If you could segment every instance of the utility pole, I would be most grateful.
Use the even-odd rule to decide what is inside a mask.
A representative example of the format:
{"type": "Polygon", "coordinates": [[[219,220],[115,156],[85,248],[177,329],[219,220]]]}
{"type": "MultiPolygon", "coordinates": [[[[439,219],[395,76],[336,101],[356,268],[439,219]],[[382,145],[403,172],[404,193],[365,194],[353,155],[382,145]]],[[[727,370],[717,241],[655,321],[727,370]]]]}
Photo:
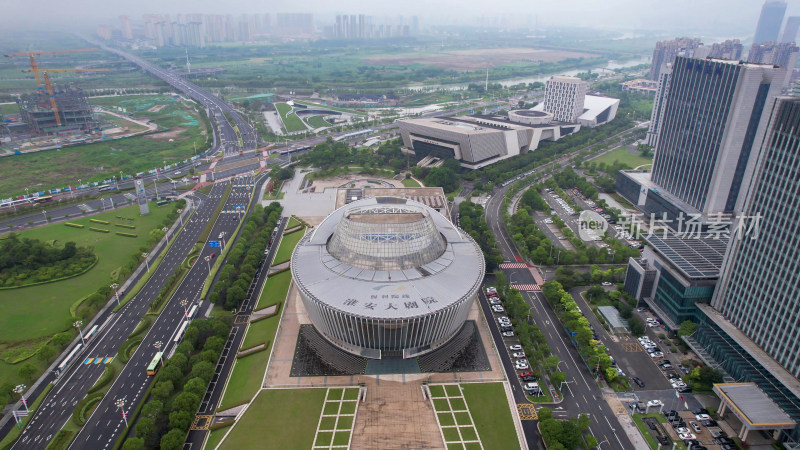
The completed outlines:
{"type": "Polygon", "coordinates": [[[115,403],[117,407],[121,412],[121,415],[124,421],[126,428],[129,426],[127,419],[127,414],[124,409],[125,403],[123,399],[119,399],[115,403]]]}
{"type": "Polygon", "coordinates": [[[117,288],[119,287],[118,283],[113,283],[109,286],[114,290],[116,300],[119,306],[120,303],[117,288]]]}
{"type": "Polygon", "coordinates": [[[83,325],[83,321],[79,320],[75,322],[74,321],[73,326],[77,328],[79,332],[79,334],[81,338],[82,343],[85,345],[86,343],[82,334],[82,332],[81,328],[83,325]]]}

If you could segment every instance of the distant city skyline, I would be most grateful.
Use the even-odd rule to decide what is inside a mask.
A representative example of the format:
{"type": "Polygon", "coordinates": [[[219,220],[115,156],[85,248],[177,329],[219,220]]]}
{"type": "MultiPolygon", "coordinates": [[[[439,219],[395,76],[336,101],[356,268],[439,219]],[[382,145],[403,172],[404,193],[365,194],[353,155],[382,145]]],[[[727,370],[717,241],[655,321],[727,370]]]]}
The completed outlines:
{"type": "MultiPolygon", "coordinates": [[[[428,23],[474,25],[482,18],[506,16],[511,20],[530,15],[535,16],[535,21],[540,27],[573,26],[631,30],[636,29],[647,29],[673,33],[695,31],[704,35],[719,35],[747,39],[753,36],[763,2],[748,0],[712,1],[708,0],[647,3],[630,0],[608,0],[600,3],[588,0],[571,0],[563,2],[500,0],[491,3],[448,0],[437,1],[434,9],[429,1],[411,0],[399,4],[375,2],[349,1],[332,4],[316,0],[307,1],[301,6],[293,2],[279,0],[266,4],[252,0],[238,0],[222,3],[205,0],[192,1],[178,0],[167,3],[148,0],[115,3],[96,0],[76,0],[67,7],[52,0],[29,2],[22,0],[7,0],[0,24],[16,28],[66,28],[70,26],[93,26],[101,22],[111,23],[120,15],[128,15],[133,19],[145,14],[168,14],[189,13],[212,14],[273,13],[285,12],[310,13],[324,17],[342,14],[395,15],[418,15],[428,23]],[[726,14],[721,16],[718,9],[724,6],[726,14]]],[[[800,1],[790,1],[785,15],[800,15],[800,1]]]]}

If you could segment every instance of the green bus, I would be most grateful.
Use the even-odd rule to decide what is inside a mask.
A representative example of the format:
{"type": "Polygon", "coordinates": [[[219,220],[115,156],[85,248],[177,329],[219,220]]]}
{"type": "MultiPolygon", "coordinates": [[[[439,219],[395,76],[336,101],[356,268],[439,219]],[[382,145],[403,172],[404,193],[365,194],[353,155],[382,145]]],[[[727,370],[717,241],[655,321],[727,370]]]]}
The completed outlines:
{"type": "Polygon", "coordinates": [[[147,368],[147,375],[151,376],[155,376],[162,364],[162,360],[163,352],[157,352],[147,368]]]}

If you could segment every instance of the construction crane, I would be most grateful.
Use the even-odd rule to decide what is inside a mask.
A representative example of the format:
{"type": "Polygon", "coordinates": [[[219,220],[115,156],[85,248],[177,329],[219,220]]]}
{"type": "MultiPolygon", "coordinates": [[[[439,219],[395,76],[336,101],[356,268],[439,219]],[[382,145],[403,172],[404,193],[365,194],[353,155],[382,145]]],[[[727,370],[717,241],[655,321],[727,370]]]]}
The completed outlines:
{"type": "Polygon", "coordinates": [[[55,99],[54,90],[48,73],[72,73],[95,72],[105,72],[109,69],[43,69],[39,67],[34,57],[39,55],[72,53],[83,52],[98,50],[98,48],[84,48],[82,49],[75,49],[55,51],[39,51],[18,53],[6,54],[5,57],[24,56],[28,56],[30,60],[31,70],[23,70],[23,72],[32,72],[34,73],[38,88],[43,95],[43,91],[46,87],[46,94],[49,98],[57,126],[62,126],[57,103],[55,99]],[[41,78],[44,78],[45,86],[42,86],[41,78]]]}

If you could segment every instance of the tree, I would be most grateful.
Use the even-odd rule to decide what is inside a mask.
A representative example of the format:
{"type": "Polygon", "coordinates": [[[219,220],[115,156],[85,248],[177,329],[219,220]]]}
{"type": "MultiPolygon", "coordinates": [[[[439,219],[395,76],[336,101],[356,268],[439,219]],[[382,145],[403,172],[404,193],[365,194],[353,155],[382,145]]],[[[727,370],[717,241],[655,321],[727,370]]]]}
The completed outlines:
{"type": "MultiPolygon", "coordinates": [[[[140,437],[134,437],[126,439],[122,447],[123,450],[145,450],[145,440],[140,437]]],[[[138,425],[137,430],[138,432],[138,425]]]]}
{"type": "Polygon", "coordinates": [[[615,380],[617,378],[618,374],[617,370],[612,367],[608,367],[610,368],[605,369],[605,374],[606,380],[610,382],[615,380]]]}
{"type": "Polygon", "coordinates": [[[176,428],[171,430],[162,437],[160,441],[160,448],[163,450],[181,450],[185,441],[185,431],[176,428]]]}
{"type": "Polygon", "coordinates": [[[37,354],[37,358],[41,361],[46,363],[50,363],[57,352],[51,345],[46,345],[41,348],[37,354]]]}
{"type": "Polygon", "coordinates": [[[25,363],[18,371],[18,375],[22,378],[28,381],[32,381],[38,371],[34,365],[30,363],[25,363]]]}
{"type": "Polygon", "coordinates": [[[690,320],[686,320],[682,322],[678,331],[678,336],[690,336],[694,334],[697,328],[698,324],[690,320]]]}
{"type": "Polygon", "coordinates": [[[174,429],[176,428],[184,431],[184,432],[188,430],[191,425],[194,418],[194,414],[190,412],[181,410],[171,412],[169,416],[169,425],[174,429]]]}
{"type": "Polygon", "coordinates": [[[550,380],[552,384],[556,387],[560,388],[561,383],[562,383],[567,380],[566,379],[566,375],[565,373],[560,371],[555,371],[557,372],[553,372],[550,376],[550,380]]]}
{"type": "Polygon", "coordinates": [[[560,362],[559,356],[555,355],[551,355],[547,357],[543,360],[545,367],[550,371],[551,371],[555,370],[560,362]]]}
{"type": "Polygon", "coordinates": [[[146,417],[154,418],[158,417],[161,413],[163,409],[163,402],[158,400],[151,400],[142,407],[141,413],[140,411],[141,416],[146,417]]]}
{"type": "Polygon", "coordinates": [[[214,372],[214,364],[206,361],[202,361],[194,365],[188,377],[190,379],[198,377],[205,381],[207,384],[213,376],[214,372]]]}
{"type": "Polygon", "coordinates": [[[160,380],[165,381],[171,381],[174,386],[180,386],[183,378],[183,373],[180,368],[175,365],[169,363],[161,370],[161,374],[159,377],[160,380]]]}
{"type": "Polygon", "coordinates": [[[155,418],[146,416],[142,416],[144,417],[140,417],[136,424],[135,431],[136,429],[136,436],[141,438],[146,441],[152,436],[156,429],[155,422],[155,418]]]}
{"type": "Polygon", "coordinates": [[[188,380],[184,386],[184,392],[189,392],[199,396],[201,396],[205,394],[207,387],[206,383],[201,378],[198,377],[188,380]]]}
{"type": "Polygon", "coordinates": [[[596,448],[599,444],[598,440],[592,435],[587,435],[585,439],[586,439],[587,446],[591,449],[596,448]]]}
{"type": "Polygon", "coordinates": [[[153,388],[152,392],[152,396],[156,399],[165,400],[170,397],[174,389],[172,381],[159,381],[153,388]]]}

